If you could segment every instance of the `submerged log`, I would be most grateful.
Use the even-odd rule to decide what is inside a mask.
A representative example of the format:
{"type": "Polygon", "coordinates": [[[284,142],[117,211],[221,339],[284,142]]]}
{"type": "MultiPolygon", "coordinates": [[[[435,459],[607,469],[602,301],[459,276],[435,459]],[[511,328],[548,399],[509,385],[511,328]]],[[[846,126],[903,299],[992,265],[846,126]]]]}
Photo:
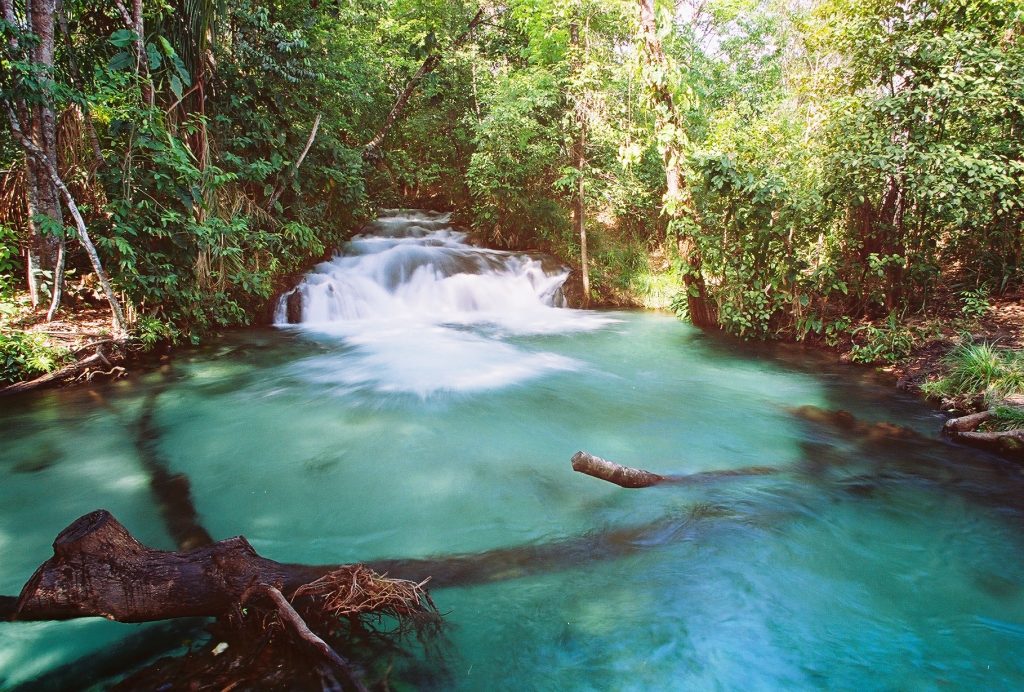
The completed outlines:
{"type": "Polygon", "coordinates": [[[675,475],[661,475],[645,470],[624,466],[580,450],[570,459],[574,470],[626,488],[650,487],[658,484],[696,485],[731,478],[771,475],[778,473],[779,469],[774,467],[760,466],[699,472],[691,474],[675,475]]]}
{"type": "Polygon", "coordinates": [[[571,458],[571,463],[574,470],[615,484],[627,488],[634,488],[649,487],[664,482],[667,477],[644,470],[624,466],[590,454],[584,451],[579,451],[571,458]]]}
{"type": "Polygon", "coordinates": [[[202,524],[192,498],[190,481],[185,474],[173,474],[159,451],[160,430],[155,421],[156,402],[167,382],[150,392],[145,401],[137,425],[135,445],[141,463],[149,478],[149,483],[168,532],[175,542],[179,550],[185,551],[213,544],[214,540],[202,524]]]}

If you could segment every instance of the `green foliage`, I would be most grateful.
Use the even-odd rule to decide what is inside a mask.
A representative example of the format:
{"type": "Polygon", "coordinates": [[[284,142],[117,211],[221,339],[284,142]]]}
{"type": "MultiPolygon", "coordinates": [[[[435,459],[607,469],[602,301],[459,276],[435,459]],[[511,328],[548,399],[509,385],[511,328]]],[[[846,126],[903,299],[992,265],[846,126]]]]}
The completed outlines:
{"type": "Polygon", "coordinates": [[[910,355],[915,342],[914,333],[907,327],[901,324],[895,313],[890,313],[883,326],[867,325],[854,329],[852,333],[854,340],[850,353],[851,361],[859,363],[894,363],[910,355]]]}
{"type": "Polygon", "coordinates": [[[996,406],[993,410],[993,418],[990,425],[998,430],[1012,430],[1024,428],[1024,407],[1016,406],[996,406]]]}
{"type": "Polygon", "coordinates": [[[56,348],[49,345],[44,335],[35,333],[6,329],[0,332],[0,383],[12,383],[51,372],[71,360],[71,354],[65,350],[56,348]]]}
{"type": "Polygon", "coordinates": [[[9,296],[14,288],[14,277],[21,267],[18,246],[19,240],[15,230],[0,222],[0,302],[9,296]]]}
{"type": "MultiPolygon", "coordinates": [[[[990,299],[1024,280],[1024,15],[1017,0],[816,0],[799,4],[762,0],[713,0],[688,7],[687,22],[659,1],[657,24],[666,60],[646,61],[638,49],[636,2],[517,0],[500,6],[430,0],[375,0],[353,3],[175,0],[145,4],[144,70],[136,63],[134,34],[107,4],[67,0],[71,41],[60,45],[54,70],[39,69],[28,50],[36,39],[19,28],[0,22],[0,96],[31,105],[46,102],[87,110],[106,161],[94,160],[82,127],[62,129],[61,168],[66,171],[114,282],[154,339],[190,337],[219,326],[247,322],[274,291],[277,278],[313,262],[357,227],[375,205],[449,207],[497,245],[546,249],[574,262],[582,249],[570,222],[581,184],[595,295],[682,306],[681,281],[688,272],[700,273],[724,329],[746,338],[818,336],[837,344],[857,320],[890,316],[884,324],[854,332],[855,358],[871,362],[896,359],[915,338],[891,316],[929,307],[951,287],[983,287],[959,292],[963,317],[979,319],[990,299]],[[401,91],[427,61],[430,66],[384,143],[382,160],[367,165],[361,155],[401,91]],[[644,256],[681,236],[696,244],[699,267],[644,256]],[[665,154],[677,151],[686,189],[665,200],[665,154]],[[298,160],[318,116],[322,124],[301,166],[298,160]],[[481,6],[488,18],[467,36],[464,29],[481,6]],[[672,106],[648,93],[654,88],[672,95],[672,106]],[[662,208],[682,215],[670,225],[662,208]]],[[[28,235],[0,234],[0,295],[23,274],[14,247],[28,235]]],[[[22,159],[1,132],[0,151],[6,169],[22,159]]]]}
{"type": "Polygon", "coordinates": [[[467,180],[474,204],[474,223],[489,230],[494,242],[511,245],[521,244],[532,236],[557,241],[567,228],[566,214],[553,188],[558,177],[557,162],[560,154],[561,136],[558,126],[558,84],[550,73],[539,68],[497,77],[481,97],[487,105],[487,115],[474,126],[475,149],[467,173],[467,180]]]}
{"type": "Polygon", "coordinates": [[[998,401],[1009,395],[1024,391],[1024,354],[1014,350],[1000,349],[989,343],[976,343],[967,339],[950,352],[945,361],[949,371],[943,378],[923,384],[922,390],[926,395],[934,398],[971,396],[981,393],[990,402],[998,401]]]}
{"type": "Polygon", "coordinates": [[[148,351],[158,344],[163,343],[177,344],[181,338],[181,332],[172,324],[144,314],[137,320],[134,337],[141,343],[144,349],[148,351]]]}
{"type": "Polygon", "coordinates": [[[961,314],[970,319],[979,319],[985,316],[991,309],[991,305],[988,298],[989,294],[989,290],[987,284],[974,289],[962,291],[958,294],[961,300],[961,314]]]}

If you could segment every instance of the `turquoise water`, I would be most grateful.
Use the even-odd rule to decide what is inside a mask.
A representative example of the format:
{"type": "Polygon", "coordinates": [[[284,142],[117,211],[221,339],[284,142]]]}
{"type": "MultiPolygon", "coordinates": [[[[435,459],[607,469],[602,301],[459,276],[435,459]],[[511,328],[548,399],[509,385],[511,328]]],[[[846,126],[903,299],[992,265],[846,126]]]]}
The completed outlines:
{"type": "MultiPolygon", "coordinates": [[[[767,352],[701,333],[661,314],[560,312],[558,320],[516,329],[491,323],[416,324],[412,330],[307,328],[240,332],[178,359],[165,369],[94,389],[47,392],[0,402],[0,593],[14,594],[49,553],[53,536],[80,514],[104,506],[147,544],[171,549],[135,446],[139,416],[151,403],[159,453],[173,472],[188,474],[200,520],[215,538],[244,534],[261,553],[276,560],[322,563],[474,553],[646,526],[612,554],[571,554],[570,564],[508,572],[490,583],[435,589],[433,595],[448,622],[447,662],[434,688],[475,690],[834,689],[1018,689],[1024,686],[1024,565],[1021,473],[997,460],[938,444],[872,444],[796,418],[789,409],[800,404],[847,410],[869,422],[889,420],[934,437],[942,419],[916,402],[861,378],[861,371],[830,366],[806,354],[767,352]],[[656,472],[678,474],[758,465],[782,468],[777,475],[735,478],[699,485],[627,490],[572,472],[568,459],[579,449],[656,472]]],[[[138,627],[85,619],[69,623],[0,623],[0,688],[15,686],[136,632],[138,627]]]]}

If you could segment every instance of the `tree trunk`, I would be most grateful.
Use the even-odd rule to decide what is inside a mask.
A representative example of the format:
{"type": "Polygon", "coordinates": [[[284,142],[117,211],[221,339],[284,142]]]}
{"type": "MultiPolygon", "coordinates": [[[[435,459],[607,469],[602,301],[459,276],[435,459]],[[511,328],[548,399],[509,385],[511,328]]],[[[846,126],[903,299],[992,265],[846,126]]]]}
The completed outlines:
{"type": "Polygon", "coordinates": [[[143,622],[179,617],[224,615],[254,583],[279,584],[286,594],[328,573],[332,568],[282,564],[260,557],[244,538],[236,537],[188,552],[180,553],[153,550],[141,544],[106,510],[98,510],[78,519],[59,534],[53,544],[54,555],[40,566],[24,587],[12,612],[5,615],[12,620],[58,620],[97,616],[121,622],[143,622]]]}
{"type": "Polygon", "coordinates": [[[137,62],[136,69],[140,79],[142,97],[145,104],[151,107],[156,103],[145,45],[143,6],[142,0],[133,0],[131,13],[125,6],[123,0],[115,0],[115,5],[126,27],[137,35],[133,45],[135,49],[137,62]]]}
{"type": "Polygon", "coordinates": [[[640,51],[644,65],[643,75],[648,91],[648,98],[654,110],[657,130],[663,148],[661,152],[666,176],[666,192],[664,198],[664,209],[672,222],[678,238],[677,249],[685,267],[684,283],[691,322],[700,327],[718,327],[716,310],[708,295],[702,272],[700,249],[692,232],[684,227],[686,221],[696,227],[698,223],[690,192],[682,173],[682,151],[677,134],[684,130],[684,122],[679,114],[666,78],[669,66],[658,35],[655,14],[654,0],[639,0],[639,35],[640,51]]]}
{"type": "Polygon", "coordinates": [[[577,147],[576,165],[577,169],[577,186],[574,207],[574,222],[580,241],[580,253],[582,288],[582,308],[588,308],[590,304],[590,287],[588,245],[585,218],[584,180],[586,129],[585,125],[581,125],[577,147]]]}
{"type": "Polygon", "coordinates": [[[55,165],[51,164],[45,153],[36,146],[34,142],[24,134],[12,105],[8,102],[3,102],[5,107],[10,125],[15,138],[21,145],[27,157],[32,159],[44,169],[53,185],[57,188],[75,221],[80,241],[104,290],[105,296],[111,308],[113,333],[114,339],[122,339],[128,334],[123,311],[119,301],[114,292],[94,246],[89,236],[87,228],[74,199],[67,187],[62,181],[55,165]]]}
{"type": "MultiPolygon", "coordinates": [[[[582,288],[582,308],[588,308],[590,303],[590,286],[588,248],[585,219],[585,180],[587,129],[587,115],[584,94],[577,93],[576,98],[576,117],[578,132],[574,147],[573,161],[577,176],[573,204],[573,221],[576,232],[580,240],[580,253],[582,288]]],[[[574,22],[570,27],[571,41],[579,56],[575,62],[581,63],[583,47],[580,40],[578,24],[574,22]]],[[[577,64],[577,70],[581,65],[577,64]]]]}
{"type": "MultiPolygon", "coordinates": [[[[26,156],[26,189],[29,212],[28,228],[29,236],[26,251],[28,288],[34,308],[42,305],[45,299],[46,272],[50,273],[49,281],[53,283],[51,308],[48,314],[53,314],[59,306],[60,294],[59,286],[63,280],[63,268],[58,266],[61,241],[57,236],[47,232],[36,221],[38,217],[49,217],[57,228],[63,227],[59,193],[47,174],[43,163],[32,156],[26,156]]],[[[24,132],[53,167],[57,167],[57,148],[56,119],[51,99],[45,86],[52,81],[54,66],[54,20],[56,13],[56,0],[36,0],[27,6],[27,29],[35,35],[36,41],[30,46],[19,46],[15,37],[8,40],[13,55],[21,54],[39,71],[42,90],[42,102],[29,106],[24,103],[11,104],[20,114],[25,126],[24,132]]],[[[20,27],[11,0],[3,0],[2,8],[5,21],[20,27]]]]}

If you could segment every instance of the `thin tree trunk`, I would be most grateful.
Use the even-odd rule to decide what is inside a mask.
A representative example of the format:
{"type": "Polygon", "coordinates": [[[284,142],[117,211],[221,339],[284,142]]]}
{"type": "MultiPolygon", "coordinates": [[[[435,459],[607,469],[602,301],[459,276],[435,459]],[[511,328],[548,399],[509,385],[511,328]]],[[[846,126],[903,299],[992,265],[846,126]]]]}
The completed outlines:
{"type": "MultiPolygon", "coordinates": [[[[84,83],[78,63],[76,59],[63,0],[57,0],[57,17],[60,30],[69,51],[68,62],[75,87],[81,91],[84,83]]],[[[81,106],[83,119],[87,136],[95,158],[97,167],[105,166],[105,160],[95,128],[91,110],[85,101],[81,106]]]]}
{"type": "MultiPolygon", "coordinates": [[[[58,227],[63,225],[58,193],[37,160],[26,156],[26,194],[29,213],[28,224],[29,238],[26,246],[27,280],[33,308],[39,307],[44,299],[44,272],[50,271],[56,289],[51,294],[59,307],[60,291],[56,288],[63,281],[62,268],[57,265],[60,255],[60,240],[46,234],[36,221],[39,216],[50,217],[58,227]]],[[[29,46],[21,46],[12,35],[7,41],[12,55],[20,55],[40,70],[42,83],[51,81],[54,64],[54,17],[56,10],[56,0],[37,0],[26,5],[26,26],[17,20],[12,0],[0,0],[4,20],[16,26],[21,26],[35,34],[36,40],[29,46]]],[[[51,101],[44,88],[42,102],[29,107],[24,103],[12,104],[25,126],[24,132],[55,168],[57,163],[56,120],[51,101]]]]}
{"type": "Polygon", "coordinates": [[[115,5],[127,28],[133,31],[136,35],[136,39],[133,43],[135,49],[137,64],[136,68],[141,80],[142,97],[145,104],[151,107],[155,104],[155,99],[152,81],[149,70],[147,53],[145,47],[143,8],[143,0],[134,0],[131,13],[124,4],[123,0],[115,0],[115,5]]]}
{"type": "Polygon", "coordinates": [[[590,287],[588,245],[585,218],[584,176],[585,162],[586,127],[584,123],[580,128],[579,137],[577,143],[577,186],[574,209],[574,218],[577,232],[580,239],[581,259],[581,274],[583,290],[582,307],[587,308],[590,304],[590,287]]]}
{"type": "Polygon", "coordinates": [[[268,213],[271,212],[274,206],[283,192],[287,184],[294,180],[316,137],[321,121],[322,114],[317,114],[309,136],[305,145],[300,155],[293,166],[291,166],[288,175],[276,186],[266,204],[265,208],[268,213]]]}
{"type": "Polygon", "coordinates": [[[645,64],[644,77],[655,114],[656,126],[664,142],[662,155],[666,178],[666,192],[664,198],[664,208],[671,220],[676,221],[677,249],[687,268],[684,278],[691,323],[704,327],[717,327],[717,313],[708,295],[702,272],[702,262],[699,247],[692,233],[681,227],[687,220],[696,226],[698,222],[690,192],[682,173],[682,152],[675,133],[684,130],[683,119],[679,114],[665,75],[668,69],[668,62],[658,36],[655,15],[654,0],[639,0],[639,36],[640,50],[645,64]]]}
{"type": "Polygon", "coordinates": [[[113,336],[117,339],[124,338],[127,334],[124,314],[119,301],[113,290],[98,254],[89,236],[86,225],[70,192],[62,180],[56,168],[39,148],[24,134],[14,110],[10,103],[5,101],[8,119],[15,137],[21,144],[27,156],[34,158],[47,172],[52,183],[59,190],[75,222],[80,241],[102,286],[112,313],[113,336]]]}
{"type": "MultiPolygon", "coordinates": [[[[585,181],[587,130],[586,93],[576,93],[576,116],[578,131],[574,149],[574,164],[577,176],[573,205],[573,217],[575,230],[580,240],[580,251],[582,290],[582,308],[588,308],[590,303],[590,285],[588,251],[585,216],[585,181]]],[[[581,43],[578,24],[574,21],[570,27],[571,42],[577,53],[575,61],[577,70],[581,69],[584,47],[581,43]]]]}
{"type": "MultiPolygon", "coordinates": [[[[372,139],[364,146],[363,155],[364,160],[370,161],[380,158],[380,148],[384,140],[404,110],[413,93],[425,77],[435,70],[442,60],[442,54],[434,52],[430,54],[397,98],[391,110],[378,131],[372,139]]],[[[472,33],[484,18],[484,11],[481,7],[470,21],[465,31],[450,45],[452,50],[461,45],[472,33]]]]}
{"type": "Polygon", "coordinates": [[[56,263],[53,272],[53,283],[51,301],[47,314],[46,319],[49,322],[54,320],[60,308],[62,299],[66,260],[66,239],[63,234],[63,227],[62,229],[62,235],[59,241],[58,251],[56,263]]]}

